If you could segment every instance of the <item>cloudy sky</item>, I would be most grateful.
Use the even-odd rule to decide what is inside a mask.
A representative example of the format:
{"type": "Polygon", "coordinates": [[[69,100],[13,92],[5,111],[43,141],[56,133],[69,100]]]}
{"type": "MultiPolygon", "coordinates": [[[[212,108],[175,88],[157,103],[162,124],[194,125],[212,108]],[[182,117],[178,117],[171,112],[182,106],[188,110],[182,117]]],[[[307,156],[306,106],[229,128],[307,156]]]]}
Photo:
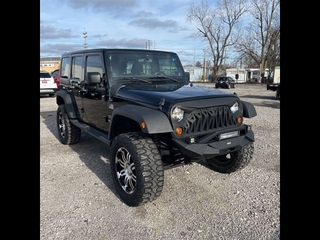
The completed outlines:
{"type": "Polygon", "coordinates": [[[177,52],[184,64],[192,64],[198,61],[203,61],[204,53],[203,49],[206,48],[206,44],[193,36],[196,31],[196,25],[187,21],[187,15],[188,9],[195,0],[94,0],[40,0],[40,57],[59,57],[63,52],[84,49],[84,43],[86,43],[88,48],[104,47],[109,48],[146,48],[149,41],[151,49],[166,50],[177,52]],[[83,32],[87,33],[85,38],[83,32]]]}

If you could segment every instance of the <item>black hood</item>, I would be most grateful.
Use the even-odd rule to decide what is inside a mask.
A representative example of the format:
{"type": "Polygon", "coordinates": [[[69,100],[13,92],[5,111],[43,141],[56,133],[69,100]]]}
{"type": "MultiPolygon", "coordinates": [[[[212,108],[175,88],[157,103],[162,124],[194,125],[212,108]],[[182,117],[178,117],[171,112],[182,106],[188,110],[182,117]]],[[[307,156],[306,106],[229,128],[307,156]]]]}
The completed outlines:
{"type": "Polygon", "coordinates": [[[202,86],[195,84],[189,83],[191,84],[183,85],[177,88],[175,84],[171,84],[159,85],[158,87],[154,87],[157,85],[132,85],[124,86],[120,87],[116,93],[116,97],[132,101],[150,105],[158,106],[161,99],[164,99],[166,107],[168,107],[174,103],[180,102],[212,98],[213,97],[217,98],[222,97],[237,97],[236,95],[222,90],[216,89],[213,87],[202,86]]]}

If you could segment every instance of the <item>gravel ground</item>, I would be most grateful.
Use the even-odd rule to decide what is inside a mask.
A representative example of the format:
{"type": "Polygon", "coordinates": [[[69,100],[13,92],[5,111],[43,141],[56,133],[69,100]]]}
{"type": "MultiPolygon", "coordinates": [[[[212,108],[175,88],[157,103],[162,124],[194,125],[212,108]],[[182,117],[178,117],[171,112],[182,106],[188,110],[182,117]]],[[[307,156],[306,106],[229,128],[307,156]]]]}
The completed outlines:
{"type": "Polygon", "coordinates": [[[55,123],[57,105],[54,98],[40,97],[40,239],[88,240],[92,239],[97,240],[172,239],[176,240],[183,239],[197,240],[212,239],[245,240],[271,240],[280,239],[280,101],[275,99],[275,92],[266,90],[266,86],[258,84],[250,85],[237,85],[235,89],[226,89],[225,91],[236,92],[241,99],[254,104],[257,112],[257,117],[250,119],[245,119],[245,123],[252,125],[255,136],[255,153],[252,162],[243,170],[230,174],[223,174],[210,170],[204,161],[171,169],[165,171],[165,182],[161,196],[155,201],[139,207],[129,207],[121,202],[115,191],[110,174],[109,159],[109,148],[94,138],[83,133],[80,143],[70,146],[63,145],[58,141],[55,123]]]}

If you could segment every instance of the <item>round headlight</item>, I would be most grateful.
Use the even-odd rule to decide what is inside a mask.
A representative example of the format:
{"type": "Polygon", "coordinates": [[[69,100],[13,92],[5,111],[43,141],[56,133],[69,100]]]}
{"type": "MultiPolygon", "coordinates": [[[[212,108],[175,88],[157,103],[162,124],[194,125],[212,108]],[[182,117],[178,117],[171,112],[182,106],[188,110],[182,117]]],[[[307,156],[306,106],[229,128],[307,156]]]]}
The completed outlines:
{"type": "Polygon", "coordinates": [[[230,109],[232,113],[234,113],[238,111],[239,109],[238,102],[236,102],[236,103],[232,105],[230,109]]]}
{"type": "Polygon", "coordinates": [[[184,111],[181,109],[177,107],[175,107],[172,112],[172,119],[177,120],[179,122],[183,119],[184,111]]]}

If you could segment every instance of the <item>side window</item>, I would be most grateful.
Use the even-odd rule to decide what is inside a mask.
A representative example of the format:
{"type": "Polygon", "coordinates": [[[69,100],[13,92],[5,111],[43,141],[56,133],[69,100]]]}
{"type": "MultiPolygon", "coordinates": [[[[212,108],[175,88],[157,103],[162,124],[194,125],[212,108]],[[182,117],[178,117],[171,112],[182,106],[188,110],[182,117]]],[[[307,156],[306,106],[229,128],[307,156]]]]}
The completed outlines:
{"type": "Polygon", "coordinates": [[[60,77],[63,78],[67,78],[69,77],[70,69],[70,59],[69,57],[65,57],[61,59],[61,70],[60,77]]]}
{"type": "Polygon", "coordinates": [[[102,61],[100,55],[88,55],[86,59],[86,72],[99,72],[102,77],[103,72],[102,65],[102,61]]]}
{"type": "Polygon", "coordinates": [[[81,56],[74,56],[72,59],[72,65],[71,78],[76,79],[82,79],[82,63],[83,57],[81,56]]]}

